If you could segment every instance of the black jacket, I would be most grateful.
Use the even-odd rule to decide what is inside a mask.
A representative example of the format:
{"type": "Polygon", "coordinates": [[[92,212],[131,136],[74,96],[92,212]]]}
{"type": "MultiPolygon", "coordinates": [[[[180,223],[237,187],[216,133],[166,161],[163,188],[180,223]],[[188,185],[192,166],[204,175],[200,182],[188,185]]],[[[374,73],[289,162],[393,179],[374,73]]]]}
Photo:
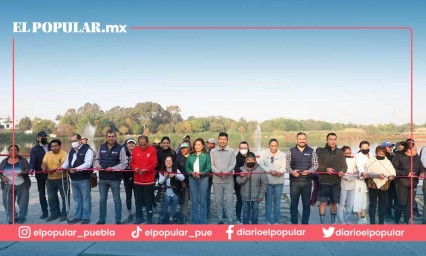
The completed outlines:
{"type": "Polygon", "coordinates": [[[318,172],[325,172],[325,174],[319,175],[319,183],[326,184],[341,184],[341,178],[336,174],[331,174],[333,175],[326,174],[328,168],[333,168],[336,173],[341,171],[346,173],[347,169],[346,159],[342,150],[336,147],[333,151],[327,144],[324,148],[318,148],[317,153],[318,157],[318,161],[319,167],[318,172]]]}
{"type": "MultiPolygon", "coordinates": [[[[405,154],[397,154],[392,158],[392,163],[396,171],[396,176],[395,181],[396,185],[403,187],[411,187],[411,178],[407,177],[397,177],[400,176],[408,176],[410,171],[411,163],[411,157],[405,154]]],[[[425,172],[425,169],[418,154],[413,157],[413,167],[412,171],[414,172],[415,176],[419,176],[420,174],[425,172]]],[[[420,178],[413,178],[413,188],[416,188],[420,178]]]]}

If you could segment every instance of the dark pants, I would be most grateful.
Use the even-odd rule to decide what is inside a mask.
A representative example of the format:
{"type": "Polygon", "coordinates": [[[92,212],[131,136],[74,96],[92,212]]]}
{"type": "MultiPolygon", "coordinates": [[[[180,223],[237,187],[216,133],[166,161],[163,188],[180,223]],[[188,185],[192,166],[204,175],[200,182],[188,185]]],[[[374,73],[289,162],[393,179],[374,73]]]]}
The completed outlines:
{"type": "Polygon", "coordinates": [[[318,175],[313,175],[313,179],[312,177],[313,183],[313,188],[311,196],[310,203],[312,205],[316,204],[317,200],[318,192],[319,183],[318,179],[318,175]]]}
{"type": "Polygon", "coordinates": [[[142,209],[144,205],[146,208],[147,218],[148,224],[152,224],[152,219],[153,213],[152,206],[154,199],[154,185],[142,186],[143,185],[134,184],[134,191],[136,207],[136,218],[141,219],[143,219],[143,214],[142,209]]]}
{"type": "Polygon", "coordinates": [[[410,210],[412,209],[411,204],[411,190],[414,194],[414,190],[412,190],[408,187],[403,187],[396,185],[397,199],[397,205],[395,209],[395,223],[398,224],[400,223],[400,219],[403,213],[404,215],[404,223],[408,225],[411,216],[410,215],[410,210]]]}
{"type": "Polygon", "coordinates": [[[376,213],[377,203],[378,205],[379,224],[384,224],[384,219],[388,201],[388,191],[386,190],[373,189],[369,188],[369,212],[370,224],[376,224],[376,213]]]}
{"type": "Polygon", "coordinates": [[[250,224],[250,222],[251,220],[251,224],[258,224],[258,215],[259,203],[256,201],[244,201],[243,204],[243,224],[250,224]]]}
{"type": "Polygon", "coordinates": [[[39,173],[40,174],[36,174],[37,185],[39,194],[39,200],[41,208],[43,215],[48,215],[48,205],[46,197],[46,190],[47,174],[43,174],[39,173]]]}
{"type": "Polygon", "coordinates": [[[207,211],[207,215],[210,216],[211,199],[212,182],[212,176],[210,175],[208,179],[209,179],[208,184],[207,192],[206,203],[207,211]]]}
{"type": "Polygon", "coordinates": [[[236,216],[237,220],[241,222],[242,204],[243,204],[241,194],[241,186],[235,182],[234,184],[234,188],[237,201],[236,202],[236,216]]]}
{"type": "Polygon", "coordinates": [[[388,192],[388,200],[386,212],[387,215],[392,215],[392,211],[393,207],[395,207],[397,203],[397,199],[395,182],[393,179],[390,183],[389,189],[387,190],[388,192]]]}
{"type": "Polygon", "coordinates": [[[133,178],[129,177],[123,175],[123,180],[125,191],[126,197],[125,202],[126,200],[126,206],[128,211],[131,211],[132,207],[132,198],[134,181],[133,178]]]}
{"type": "Polygon", "coordinates": [[[422,224],[426,224],[426,189],[425,185],[426,185],[424,181],[423,186],[423,196],[424,200],[423,203],[424,201],[423,208],[423,213],[422,224]]]}
{"type": "Polygon", "coordinates": [[[301,196],[303,207],[302,220],[302,224],[308,224],[310,215],[310,202],[312,185],[311,181],[306,182],[290,181],[290,190],[291,208],[290,206],[291,220],[292,224],[298,224],[298,211],[299,199],[301,196]]]}
{"type": "Polygon", "coordinates": [[[67,208],[70,208],[69,207],[69,189],[68,180],[56,179],[48,179],[46,184],[47,186],[48,195],[48,199],[50,210],[52,216],[67,216],[67,208]],[[62,207],[60,207],[58,195],[58,191],[60,194],[62,203],[62,207]],[[66,206],[67,202],[68,203],[68,207],[66,206]]]}

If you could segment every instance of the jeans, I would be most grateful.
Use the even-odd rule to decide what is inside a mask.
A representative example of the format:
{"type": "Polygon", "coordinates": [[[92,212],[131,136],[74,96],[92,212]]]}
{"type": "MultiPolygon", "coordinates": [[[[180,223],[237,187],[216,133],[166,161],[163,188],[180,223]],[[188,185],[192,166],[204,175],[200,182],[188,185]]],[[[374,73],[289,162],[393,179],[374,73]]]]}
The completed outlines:
{"type": "Polygon", "coordinates": [[[266,202],[265,209],[266,219],[269,224],[276,224],[280,222],[280,203],[283,190],[283,184],[277,184],[273,185],[269,184],[267,189],[266,198],[266,202]],[[272,207],[273,207],[274,208],[273,215],[272,217],[272,207]],[[272,202],[273,202],[273,206],[272,206],[272,202]]]}
{"type": "Polygon", "coordinates": [[[164,217],[167,216],[167,212],[170,205],[171,206],[170,215],[171,218],[175,218],[176,216],[176,212],[177,206],[179,202],[179,197],[176,195],[170,196],[165,194],[164,192],[162,208],[163,214],[163,219],[164,221],[164,217]]]}
{"type": "Polygon", "coordinates": [[[133,187],[134,189],[135,200],[136,208],[136,218],[139,219],[143,219],[143,213],[142,209],[144,205],[145,206],[147,215],[147,220],[148,224],[152,224],[153,211],[154,193],[154,185],[149,185],[145,186],[136,184],[135,183],[133,187]]]}
{"type": "MultiPolygon", "coordinates": [[[[190,214],[191,216],[191,211],[189,203],[190,199],[190,193],[189,184],[187,184],[187,187],[183,189],[182,190],[182,196],[181,213],[183,213],[185,217],[189,218],[190,214]]],[[[188,178],[190,177],[186,177],[184,178],[188,178]]]]}
{"type": "Polygon", "coordinates": [[[340,202],[338,206],[337,213],[338,220],[340,224],[346,224],[348,221],[348,219],[351,215],[353,210],[355,194],[355,190],[341,190],[340,198],[340,202]]]}
{"type": "Polygon", "coordinates": [[[189,185],[190,191],[191,200],[192,208],[192,224],[207,224],[207,208],[206,201],[208,185],[208,177],[198,178],[193,178],[192,175],[189,179],[190,187],[189,185]]]}
{"type": "Polygon", "coordinates": [[[223,216],[223,212],[225,208],[226,215],[228,219],[228,222],[232,222],[233,210],[232,212],[233,206],[233,205],[234,183],[232,179],[230,182],[224,183],[213,183],[213,185],[215,196],[215,201],[217,209],[218,219],[222,220],[223,216]],[[224,203],[225,200],[225,205],[224,203]]]}
{"type": "Polygon", "coordinates": [[[50,209],[51,215],[54,216],[61,216],[59,215],[66,216],[67,214],[67,208],[68,208],[69,208],[69,204],[68,203],[68,207],[67,206],[69,195],[68,180],[56,179],[48,179],[46,185],[47,185],[48,201],[50,209]],[[60,212],[60,208],[58,194],[58,190],[60,194],[62,200],[62,209],[60,212]]]}
{"type": "Polygon", "coordinates": [[[46,188],[47,174],[43,174],[39,173],[40,174],[36,174],[37,186],[39,194],[39,200],[43,215],[48,215],[48,205],[46,197],[46,188]]]}
{"type": "Polygon", "coordinates": [[[319,183],[318,179],[318,175],[316,174],[314,174],[312,179],[313,183],[313,188],[310,201],[311,205],[315,205],[317,201],[318,191],[319,183]]]}
{"type": "Polygon", "coordinates": [[[91,214],[91,190],[89,178],[85,180],[72,180],[71,183],[73,195],[73,198],[76,204],[76,210],[74,216],[74,218],[81,219],[85,219],[90,220],[91,214]]]}
{"type": "Polygon", "coordinates": [[[386,190],[373,189],[369,188],[369,210],[370,224],[376,224],[376,214],[377,202],[378,204],[379,225],[380,224],[384,224],[385,213],[386,211],[388,200],[388,191],[386,190]]]}
{"type": "Polygon", "coordinates": [[[250,224],[250,220],[251,222],[251,224],[258,224],[258,215],[259,203],[256,201],[247,201],[243,200],[242,202],[243,210],[243,224],[250,224]]]}
{"type": "Polygon", "coordinates": [[[105,223],[107,211],[107,200],[109,189],[110,187],[111,189],[114,203],[115,207],[115,218],[116,222],[121,222],[121,217],[122,205],[120,195],[120,186],[121,180],[107,180],[99,179],[98,186],[99,186],[100,200],[100,207],[99,220],[105,223]]]}
{"type": "Polygon", "coordinates": [[[415,192],[409,188],[411,187],[403,187],[396,185],[397,199],[397,205],[395,209],[395,223],[398,224],[400,223],[400,219],[402,215],[403,213],[404,215],[404,224],[408,224],[410,219],[411,203],[411,191],[415,192]]]}
{"type": "MultiPolygon", "coordinates": [[[[310,200],[311,196],[312,182],[309,180],[308,182],[290,181],[290,191],[291,207],[290,205],[291,220],[292,224],[298,224],[298,211],[299,199],[301,196],[302,200],[303,209],[302,216],[302,224],[308,224],[310,215],[310,200]]],[[[278,222],[273,222],[276,223],[278,222]]]]}
{"type": "Polygon", "coordinates": [[[6,211],[8,221],[12,221],[13,216],[15,220],[17,219],[25,219],[27,215],[28,211],[29,199],[29,187],[26,186],[28,185],[24,183],[16,186],[12,186],[12,184],[4,184],[3,197],[3,204],[6,211]],[[19,215],[16,211],[16,206],[13,213],[13,203],[17,200],[19,208],[19,215]],[[13,189],[15,190],[14,193],[15,198],[13,198],[13,189]]]}

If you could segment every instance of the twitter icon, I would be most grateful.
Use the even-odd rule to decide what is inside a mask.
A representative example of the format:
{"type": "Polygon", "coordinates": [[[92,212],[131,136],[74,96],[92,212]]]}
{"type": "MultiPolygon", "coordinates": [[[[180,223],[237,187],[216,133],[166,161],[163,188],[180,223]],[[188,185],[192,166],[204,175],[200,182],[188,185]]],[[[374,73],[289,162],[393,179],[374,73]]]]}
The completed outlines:
{"type": "Polygon", "coordinates": [[[323,233],[323,238],[327,238],[331,237],[334,233],[335,227],[330,227],[327,229],[323,227],[322,229],[323,233]]]}

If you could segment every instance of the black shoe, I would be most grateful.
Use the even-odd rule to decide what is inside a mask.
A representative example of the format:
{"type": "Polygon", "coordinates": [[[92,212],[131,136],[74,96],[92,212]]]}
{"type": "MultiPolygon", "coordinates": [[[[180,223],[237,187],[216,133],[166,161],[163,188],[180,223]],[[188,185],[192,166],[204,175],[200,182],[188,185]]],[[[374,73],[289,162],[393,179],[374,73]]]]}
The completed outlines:
{"type": "Polygon", "coordinates": [[[74,224],[83,220],[79,218],[74,218],[72,219],[67,221],[68,224],[74,224]]]}
{"type": "Polygon", "coordinates": [[[133,221],[133,216],[134,215],[130,214],[127,219],[128,224],[129,223],[133,221]]]}
{"type": "Polygon", "coordinates": [[[17,218],[15,221],[16,224],[21,224],[25,223],[26,219],[24,218],[17,218]]]}
{"type": "Polygon", "coordinates": [[[8,224],[13,224],[13,221],[12,220],[8,220],[8,224]]]}
{"type": "Polygon", "coordinates": [[[122,224],[122,222],[120,221],[116,221],[116,224],[122,224]]]}
{"type": "Polygon", "coordinates": [[[60,218],[60,222],[62,222],[66,220],[67,220],[67,216],[66,215],[62,215],[60,218]]]}
{"type": "Polygon", "coordinates": [[[134,224],[138,224],[136,225],[141,224],[145,222],[143,218],[136,218],[134,224]]]}
{"type": "Polygon", "coordinates": [[[90,222],[90,220],[88,219],[83,219],[81,222],[81,224],[89,224],[90,222]]]}
{"type": "Polygon", "coordinates": [[[58,215],[54,216],[56,215],[49,215],[51,216],[47,217],[46,222],[49,222],[57,219],[61,217],[58,215]]]}
{"type": "Polygon", "coordinates": [[[46,219],[48,216],[48,214],[42,214],[40,217],[40,219],[46,219]]]}
{"type": "Polygon", "coordinates": [[[224,224],[224,222],[222,221],[220,221],[216,224],[224,224]]]}
{"type": "Polygon", "coordinates": [[[99,220],[96,224],[101,225],[101,224],[105,224],[105,221],[103,221],[99,220]]]}

